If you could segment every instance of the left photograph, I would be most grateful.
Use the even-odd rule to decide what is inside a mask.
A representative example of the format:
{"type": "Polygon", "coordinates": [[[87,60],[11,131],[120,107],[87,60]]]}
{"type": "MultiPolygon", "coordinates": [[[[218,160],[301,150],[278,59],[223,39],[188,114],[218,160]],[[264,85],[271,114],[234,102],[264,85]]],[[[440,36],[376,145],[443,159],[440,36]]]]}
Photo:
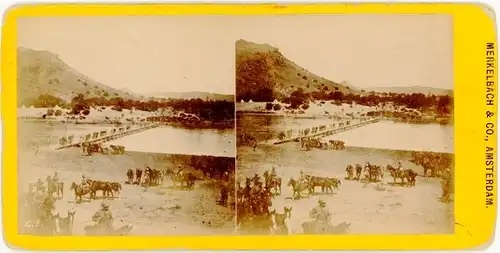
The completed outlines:
{"type": "Polygon", "coordinates": [[[134,236],[193,235],[229,235],[235,232],[235,128],[234,41],[218,41],[219,27],[228,21],[223,16],[137,17],[46,17],[20,18],[17,22],[17,75],[18,199],[18,230],[20,234],[58,236],[134,236]]]}

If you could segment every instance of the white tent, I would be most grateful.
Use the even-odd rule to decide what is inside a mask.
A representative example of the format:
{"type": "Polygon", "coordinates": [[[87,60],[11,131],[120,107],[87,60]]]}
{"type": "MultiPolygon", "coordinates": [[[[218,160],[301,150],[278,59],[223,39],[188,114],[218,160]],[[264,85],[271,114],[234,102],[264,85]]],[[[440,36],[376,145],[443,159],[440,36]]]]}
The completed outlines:
{"type": "Polygon", "coordinates": [[[61,108],[57,105],[52,109],[56,110],[60,110],[61,108]]]}
{"type": "Polygon", "coordinates": [[[35,108],[33,105],[28,108],[35,108]]]}
{"type": "Polygon", "coordinates": [[[248,103],[252,103],[254,102],[250,99],[248,103]]]}
{"type": "Polygon", "coordinates": [[[245,103],[245,101],[243,99],[239,102],[241,103],[245,103]]]}
{"type": "Polygon", "coordinates": [[[27,107],[24,105],[22,105],[21,108],[25,109],[27,107]]]}
{"type": "Polygon", "coordinates": [[[279,104],[279,102],[276,98],[273,102],[273,104],[279,104]]]}

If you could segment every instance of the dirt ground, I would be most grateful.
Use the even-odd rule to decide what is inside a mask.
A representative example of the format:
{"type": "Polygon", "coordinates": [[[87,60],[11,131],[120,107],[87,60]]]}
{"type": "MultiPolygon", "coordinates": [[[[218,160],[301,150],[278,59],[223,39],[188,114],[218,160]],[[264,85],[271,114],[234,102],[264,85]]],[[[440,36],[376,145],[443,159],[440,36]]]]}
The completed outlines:
{"type": "MultiPolygon", "coordinates": [[[[118,197],[108,201],[115,220],[114,225],[116,227],[127,224],[133,225],[132,235],[200,235],[231,234],[234,230],[234,210],[215,203],[220,197],[219,183],[211,179],[197,180],[194,191],[185,191],[173,187],[169,179],[165,180],[164,185],[160,186],[147,188],[125,184],[126,178],[126,170],[132,168],[143,168],[147,165],[153,168],[175,168],[180,164],[187,170],[192,170],[189,165],[190,156],[151,154],[135,152],[128,152],[124,155],[103,155],[83,156],[80,148],[73,148],[57,151],[50,149],[48,143],[50,139],[50,133],[44,133],[40,131],[30,131],[37,135],[26,136],[29,132],[20,130],[19,135],[24,134],[19,147],[19,191],[21,198],[23,193],[27,191],[27,182],[34,182],[39,178],[43,180],[57,171],[61,180],[64,184],[64,198],[56,202],[56,211],[65,217],[68,210],[72,208],[76,211],[73,231],[74,235],[84,235],[83,226],[92,224],[91,217],[100,207],[102,200],[85,201],[81,203],[74,203],[74,193],[68,190],[72,182],[80,183],[82,174],[91,179],[97,180],[114,181],[122,183],[123,189],[118,197]],[[33,148],[33,143],[39,143],[38,148],[33,148]]],[[[19,222],[21,226],[25,222],[21,213],[19,222]]]]}
{"type": "Polygon", "coordinates": [[[349,233],[354,234],[446,234],[454,232],[453,202],[443,203],[439,200],[441,193],[441,187],[438,179],[417,176],[416,187],[403,187],[399,185],[392,185],[393,178],[386,171],[382,182],[366,184],[356,181],[350,181],[343,179],[346,175],[345,169],[348,164],[364,164],[368,161],[372,164],[381,165],[391,164],[395,166],[398,160],[402,160],[404,167],[416,170],[421,176],[424,169],[409,162],[410,157],[407,153],[365,149],[327,150],[313,149],[309,151],[300,151],[299,143],[287,143],[282,145],[272,146],[261,145],[256,150],[246,147],[238,147],[237,170],[237,177],[244,182],[244,177],[249,177],[257,173],[261,174],[266,170],[271,170],[272,166],[276,166],[278,176],[282,177],[282,195],[273,198],[273,209],[282,214],[284,206],[292,207],[292,215],[288,223],[292,234],[303,234],[301,223],[310,220],[309,215],[310,210],[316,205],[319,198],[325,199],[327,206],[333,214],[332,221],[334,225],[344,222],[351,223],[349,233]],[[287,186],[290,176],[298,180],[301,170],[310,175],[334,177],[341,179],[342,184],[339,190],[332,195],[325,195],[320,193],[320,187],[315,188],[317,193],[309,198],[305,197],[299,200],[291,200],[292,188],[287,186]]]}

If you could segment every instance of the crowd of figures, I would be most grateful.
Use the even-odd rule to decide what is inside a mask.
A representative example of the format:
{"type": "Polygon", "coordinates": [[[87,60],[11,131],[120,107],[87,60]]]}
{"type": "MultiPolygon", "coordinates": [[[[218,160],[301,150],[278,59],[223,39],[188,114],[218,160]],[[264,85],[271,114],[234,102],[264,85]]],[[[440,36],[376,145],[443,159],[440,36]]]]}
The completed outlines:
{"type": "MultiPolygon", "coordinates": [[[[22,233],[37,235],[72,235],[73,231],[73,224],[76,211],[73,206],[63,218],[59,213],[55,212],[56,202],[62,200],[64,196],[64,182],[60,181],[57,171],[53,176],[49,176],[43,181],[40,179],[33,183],[28,184],[28,189],[23,207],[24,213],[22,217],[23,221],[28,221],[23,225],[22,233]]],[[[86,235],[129,235],[132,229],[132,225],[126,225],[115,229],[113,226],[113,216],[110,210],[110,201],[119,195],[122,188],[122,184],[118,182],[91,179],[82,174],[81,183],[72,182],[69,188],[74,194],[74,204],[100,199],[104,199],[101,205],[101,209],[94,214],[92,218],[95,224],[83,227],[86,235]],[[102,192],[102,195],[97,193],[102,192]]],[[[193,190],[195,183],[198,179],[193,172],[185,171],[179,165],[177,171],[170,169],[161,170],[157,169],[152,169],[148,166],[144,169],[130,169],[126,171],[127,179],[126,184],[140,185],[146,187],[162,185],[165,177],[171,178],[174,185],[180,184],[181,189],[189,190],[193,190]]],[[[225,172],[217,178],[225,182],[220,184],[220,199],[215,201],[219,204],[229,207],[228,198],[231,194],[234,194],[234,181],[230,179],[229,172],[225,172]]]]}
{"type": "MultiPolygon", "coordinates": [[[[245,178],[244,186],[241,185],[241,181],[237,181],[237,227],[241,233],[256,233],[289,234],[290,230],[285,220],[291,218],[292,212],[292,207],[285,207],[282,213],[277,212],[273,207],[273,200],[276,196],[281,195],[283,182],[282,178],[278,176],[274,166],[270,172],[268,170],[263,173],[263,181],[258,173],[251,177],[245,178]]],[[[346,170],[347,176],[343,179],[361,181],[366,184],[383,180],[385,172],[389,173],[393,179],[393,186],[401,181],[400,185],[409,187],[416,186],[417,173],[413,169],[405,168],[400,160],[397,166],[388,165],[384,166],[367,163],[363,167],[361,164],[347,165],[346,170]]],[[[340,179],[329,177],[313,176],[300,171],[300,177],[296,179],[290,178],[286,186],[292,187],[292,196],[287,198],[294,200],[308,198],[316,193],[316,188],[320,188],[322,194],[332,194],[340,189],[342,183],[340,179]]],[[[317,207],[310,211],[311,220],[302,224],[303,232],[307,234],[322,233],[343,233],[349,227],[349,223],[343,223],[336,226],[332,225],[330,220],[331,216],[325,201],[320,199],[317,207]]],[[[449,188],[451,183],[450,170],[446,169],[441,173],[443,190],[442,201],[448,201],[449,195],[449,188]]]]}
{"type": "MultiPolygon", "coordinates": [[[[292,208],[285,206],[282,214],[273,208],[273,200],[276,196],[281,195],[282,189],[282,178],[277,176],[276,170],[273,166],[271,172],[267,171],[263,172],[264,183],[258,173],[253,176],[245,178],[245,184],[242,188],[240,180],[237,183],[237,226],[240,233],[255,233],[290,234],[290,229],[285,221],[290,219],[292,214],[292,208]]],[[[290,178],[288,182],[287,186],[292,187],[293,193],[293,199],[300,199],[303,194],[310,196],[314,194],[317,187],[321,187],[321,192],[333,194],[334,189],[339,190],[341,183],[340,179],[334,178],[313,176],[304,174],[301,170],[301,174],[299,179],[290,178]]],[[[340,227],[327,226],[330,222],[330,214],[324,200],[320,200],[317,207],[313,208],[310,213],[310,217],[314,220],[302,224],[305,233],[314,233],[318,232],[325,233],[331,232],[329,228],[338,230],[340,227]]]]}
{"type": "MultiPolygon", "coordinates": [[[[352,165],[347,165],[346,170],[347,176],[344,178],[347,180],[352,180],[363,181],[367,183],[372,182],[377,182],[382,180],[384,176],[384,172],[381,165],[377,165],[371,164],[367,162],[364,167],[360,164],[352,165]]],[[[393,184],[396,184],[398,179],[402,180],[400,185],[415,186],[417,173],[411,169],[404,169],[401,160],[396,168],[388,164],[385,168],[390,174],[393,179],[393,184]]]]}
{"type": "MultiPolygon", "coordinates": [[[[21,218],[27,221],[22,228],[22,233],[34,235],[72,235],[74,220],[76,212],[73,206],[69,209],[64,217],[55,211],[56,202],[61,200],[64,195],[64,183],[59,180],[58,172],[55,172],[53,176],[48,176],[45,181],[39,179],[34,183],[28,184],[28,190],[23,206],[24,214],[21,218]]],[[[71,185],[70,190],[74,190],[75,196],[75,203],[79,200],[81,201],[83,196],[88,194],[90,199],[96,199],[96,191],[102,191],[104,197],[114,197],[121,189],[121,184],[116,182],[108,182],[89,179],[82,175],[82,183],[77,185],[74,181],[71,185]]],[[[95,224],[87,226],[84,229],[87,235],[105,234],[110,235],[129,235],[133,226],[127,225],[117,229],[112,228],[113,218],[108,203],[102,202],[102,209],[97,211],[92,218],[95,224]]]]}
{"type": "Polygon", "coordinates": [[[323,138],[305,137],[300,137],[299,139],[300,147],[302,151],[307,151],[311,149],[311,148],[326,149],[341,150],[345,149],[345,142],[337,140],[327,140],[323,138]]]}
{"type": "Polygon", "coordinates": [[[450,167],[452,167],[453,160],[450,155],[430,152],[412,152],[412,159],[409,161],[424,168],[424,175],[432,177],[446,177],[450,167]],[[428,174],[430,170],[430,175],[428,174]]]}

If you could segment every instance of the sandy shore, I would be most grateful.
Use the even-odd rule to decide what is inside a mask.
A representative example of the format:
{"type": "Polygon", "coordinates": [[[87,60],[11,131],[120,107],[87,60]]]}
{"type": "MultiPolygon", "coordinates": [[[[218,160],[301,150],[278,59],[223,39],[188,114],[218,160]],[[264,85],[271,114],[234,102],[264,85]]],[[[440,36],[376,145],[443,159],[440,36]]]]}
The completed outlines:
{"type": "MultiPolygon", "coordinates": [[[[366,185],[356,181],[349,181],[344,179],[346,165],[369,162],[373,164],[384,165],[389,164],[396,165],[398,160],[402,160],[405,167],[415,169],[421,175],[424,169],[409,162],[410,156],[406,153],[364,149],[330,150],[321,150],[315,149],[305,152],[299,151],[299,143],[289,143],[276,146],[260,146],[254,151],[250,148],[244,147],[238,148],[237,172],[238,178],[250,177],[257,173],[262,174],[266,170],[270,170],[273,165],[277,167],[278,176],[283,178],[283,194],[273,199],[273,207],[282,214],[284,205],[293,207],[292,217],[289,223],[292,233],[302,234],[301,223],[309,220],[308,213],[316,204],[319,197],[324,198],[333,214],[332,221],[334,225],[343,222],[351,222],[350,234],[444,234],[453,233],[454,229],[453,203],[443,203],[439,201],[441,194],[440,182],[436,179],[417,177],[416,187],[403,187],[391,184],[393,180],[386,171],[382,183],[373,183],[366,185]],[[302,169],[306,174],[339,178],[343,182],[337,194],[325,196],[320,193],[310,197],[299,200],[291,200],[292,190],[287,184],[290,177],[298,178],[302,169]]],[[[320,191],[319,187],[315,190],[320,191]]]]}
{"type": "MultiPolygon", "coordinates": [[[[124,155],[117,156],[96,154],[92,156],[83,156],[80,148],[73,148],[56,151],[46,147],[54,138],[44,128],[40,128],[36,131],[30,127],[21,129],[19,133],[23,137],[19,146],[19,192],[21,197],[27,189],[27,183],[36,181],[39,177],[43,180],[57,171],[65,184],[64,188],[65,192],[63,199],[56,202],[56,210],[65,217],[67,210],[73,207],[76,211],[74,230],[74,235],[83,235],[83,227],[91,222],[91,215],[99,209],[101,200],[74,204],[74,194],[68,190],[72,182],[80,183],[82,173],[91,179],[115,181],[122,183],[123,189],[119,197],[110,201],[112,211],[115,218],[115,227],[126,224],[133,224],[132,235],[202,235],[229,234],[234,231],[234,210],[216,204],[220,191],[217,184],[210,180],[198,180],[194,191],[185,191],[173,188],[170,180],[166,180],[163,186],[146,188],[124,184],[126,177],[126,170],[132,168],[143,168],[147,165],[153,168],[175,168],[180,164],[187,170],[195,170],[190,166],[192,156],[152,154],[137,152],[128,152],[124,155]]],[[[25,224],[20,215],[20,224],[25,224]]]]}

